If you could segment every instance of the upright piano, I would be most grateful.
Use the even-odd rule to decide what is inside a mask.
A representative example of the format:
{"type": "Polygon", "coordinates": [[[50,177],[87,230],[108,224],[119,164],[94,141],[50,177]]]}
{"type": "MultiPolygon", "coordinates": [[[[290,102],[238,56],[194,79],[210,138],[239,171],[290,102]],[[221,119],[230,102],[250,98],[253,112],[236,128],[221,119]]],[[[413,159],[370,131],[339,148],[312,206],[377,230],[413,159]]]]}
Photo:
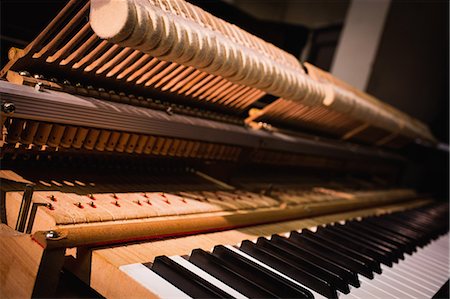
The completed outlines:
{"type": "Polygon", "coordinates": [[[179,298],[183,297],[338,298],[427,298],[434,296],[448,280],[448,205],[399,184],[409,161],[396,150],[413,142],[437,144],[426,125],[308,63],[300,63],[295,57],[183,0],[72,0],[25,49],[10,48],[8,64],[0,72],[1,117],[0,270],[0,298],[16,298],[68,296],[122,298],[179,298]],[[64,281],[71,277],[75,287],[64,281]]]}

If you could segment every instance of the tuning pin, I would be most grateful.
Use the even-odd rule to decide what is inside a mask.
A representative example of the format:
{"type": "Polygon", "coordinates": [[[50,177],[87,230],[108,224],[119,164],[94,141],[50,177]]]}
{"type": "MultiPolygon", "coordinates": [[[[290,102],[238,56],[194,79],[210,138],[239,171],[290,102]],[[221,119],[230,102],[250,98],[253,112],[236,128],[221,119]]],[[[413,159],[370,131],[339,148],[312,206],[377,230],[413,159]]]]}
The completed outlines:
{"type": "Polygon", "coordinates": [[[91,192],[88,196],[91,200],[95,200],[95,198],[93,194],[91,192]]]}
{"type": "Polygon", "coordinates": [[[35,74],[32,76],[36,79],[44,79],[44,76],[40,74],[35,74]]]}
{"type": "Polygon", "coordinates": [[[115,199],[119,199],[117,195],[114,193],[113,193],[112,197],[115,199]]]}
{"type": "Polygon", "coordinates": [[[94,202],[92,200],[89,204],[91,207],[96,208],[96,206],[94,202]]]}
{"type": "Polygon", "coordinates": [[[152,205],[151,201],[149,199],[145,201],[147,204],[152,205]]]}
{"type": "Polygon", "coordinates": [[[50,197],[50,201],[51,200],[55,202],[57,201],[55,196],[54,195],[50,195],[49,199],[50,197]]]}
{"type": "Polygon", "coordinates": [[[141,206],[142,206],[142,204],[140,200],[137,200],[136,203],[137,204],[141,206]]]}
{"type": "Polygon", "coordinates": [[[78,208],[83,209],[84,208],[81,202],[79,202],[75,204],[78,208]]]}
{"type": "Polygon", "coordinates": [[[113,204],[118,207],[120,207],[120,205],[118,201],[116,200],[113,204]]]}
{"type": "Polygon", "coordinates": [[[47,206],[48,209],[53,210],[54,210],[54,208],[52,204],[50,203],[48,203],[47,206]]]}

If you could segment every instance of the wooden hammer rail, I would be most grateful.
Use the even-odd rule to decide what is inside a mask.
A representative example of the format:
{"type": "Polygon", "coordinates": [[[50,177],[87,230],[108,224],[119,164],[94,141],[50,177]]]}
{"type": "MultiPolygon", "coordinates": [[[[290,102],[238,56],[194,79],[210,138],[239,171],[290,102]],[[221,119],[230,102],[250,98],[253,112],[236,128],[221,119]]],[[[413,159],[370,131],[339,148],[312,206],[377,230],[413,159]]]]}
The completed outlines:
{"type": "MultiPolygon", "coordinates": [[[[119,103],[103,101],[88,97],[76,96],[51,90],[37,91],[31,87],[0,81],[0,95],[4,101],[14,104],[16,108],[9,126],[11,143],[20,142],[22,137],[26,144],[32,143],[35,137],[39,139],[38,144],[47,144],[49,140],[49,135],[53,133],[50,146],[55,148],[55,144],[65,143],[65,137],[80,133],[80,138],[74,147],[75,135],[67,140],[71,147],[80,148],[87,142],[88,149],[96,148],[99,141],[102,141],[100,149],[106,148],[107,144],[103,147],[103,142],[109,142],[114,136],[114,142],[110,150],[114,150],[120,143],[119,152],[124,148],[134,153],[139,153],[142,145],[147,145],[152,136],[160,137],[161,146],[166,145],[169,152],[176,140],[198,141],[212,150],[218,147],[209,148],[213,145],[218,144],[233,148],[268,149],[286,152],[320,155],[353,159],[357,157],[393,160],[403,160],[397,155],[387,152],[354,145],[347,143],[315,138],[296,137],[277,132],[257,131],[240,126],[175,114],[169,115],[165,112],[141,107],[135,107],[119,103]],[[42,126],[42,138],[34,131],[37,125],[37,130],[42,126]],[[29,130],[23,126],[25,122],[30,124],[29,130]],[[147,144],[143,141],[148,135],[147,144]],[[120,133],[112,135],[114,130],[120,133]]],[[[233,153],[237,154],[238,150],[233,149],[233,153]]]]}

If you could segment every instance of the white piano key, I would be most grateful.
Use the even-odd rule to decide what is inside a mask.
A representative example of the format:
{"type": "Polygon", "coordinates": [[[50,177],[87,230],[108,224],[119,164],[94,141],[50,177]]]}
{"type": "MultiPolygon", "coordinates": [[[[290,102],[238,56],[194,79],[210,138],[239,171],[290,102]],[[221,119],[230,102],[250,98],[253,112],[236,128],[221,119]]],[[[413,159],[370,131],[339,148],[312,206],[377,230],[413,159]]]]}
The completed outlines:
{"type": "Polygon", "coordinates": [[[419,282],[425,287],[429,288],[433,290],[437,287],[437,284],[433,282],[429,281],[428,277],[422,273],[415,273],[406,269],[402,268],[396,268],[396,273],[403,276],[408,278],[409,279],[419,282]]]}
{"type": "Polygon", "coordinates": [[[355,297],[358,298],[392,298],[394,297],[387,292],[386,292],[381,288],[372,283],[370,283],[370,280],[364,277],[360,276],[360,282],[361,286],[350,293],[355,297]]]}
{"type": "Polygon", "coordinates": [[[408,273],[409,273],[414,276],[421,278],[431,284],[435,286],[440,284],[440,280],[433,276],[429,275],[429,273],[425,271],[416,265],[415,266],[414,261],[407,263],[398,266],[398,270],[408,273]]]}
{"type": "Polygon", "coordinates": [[[120,270],[126,273],[142,285],[153,293],[162,298],[192,298],[174,286],[169,282],[151,270],[147,267],[141,264],[131,264],[118,267],[120,270]]]}
{"type": "Polygon", "coordinates": [[[411,268],[413,268],[423,272],[430,276],[430,278],[432,278],[438,281],[445,273],[446,272],[442,273],[442,271],[439,271],[439,269],[434,268],[427,263],[418,259],[414,259],[414,263],[412,265],[411,263],[411,268]]]}
{"type": "Polygon", "coordinates": [[[364,289],[364,284],[369,284],[383,290],[384,292],[388,293],[390,297],[401,298],[413,298],[406,293],[400,290],[395,286],[394,285],[390,285],[386,280],[384,275],[380,275],[375,277],[375,278],[371,280],[367,278],[363,277],[360,278],[361,284],[361,285],[364,289]]]}
{"type": "MultiPolygon", "coordinates": [[[[443,243],[448,240],[448,236],[439,239],[433,243],[423,248],[419,248],[417,252],[411,256],[406,255],[404,260],[400,260],[398,264],[394,264],[392,268],[381,264],[383,274],[375,275],[373,280],[360,276],[361,286],[359,289],[355,289],[348,295],[342,297],[344,298],[371,298],[375,297],[382,298],[391,297],[406,298],[429,298],[433,296],[448,279],[448,271],[445,266],[440,265],[438,258],[445,257],[448,245],[443,243]],[[430,274],[431,270],[435,272],[430,274]]],[[[447,260],[443,259],[444,263],[447,260]]]]}
{"type": "Polygon", "coordinates": [[[445,264],[446,262],[445,260],[439,261],[433,258],[432,254],[428,255],[424,253],[422,253],[415,256],[415,260],[418,261],[425,263],[434,269],[438,270],[439,272],[443,272],[445,273],[448,269],[447,265],[445,264]]]}
{"type": "Polygon", "coordinates": [[[228,245],[224,246],[236,253],[261,266],[278,275],[284,278],[285,279],[290,281],[309,291],[313,294],[314,298],[323,299],[327,298],[304,285],[300,282],[297,281],[269,266],[255,258],[247,254],[232,246],[228,245]]]}
{"type": "MultiPolygon", "coordinates": [[[[415,279],[411,279],[408,277],[398,272],[400,271],[392,271],[391,275],[392,279],[406,286],[408,286],[412,289],[422,294],[422,297],[427,297],[425,298],[431,297],[434,293],[434,288],[433,288],[428,285],[424,284],[419,281],[415,279]]],[[[420,296],[415,296],[418,297],[420,296]]]]}
{"type": "Polygon", "coordinates": [[[246,299],[247,297],[243,295],[229,286],[225,284],[219,280],[203,270],[199,268],[182,257],[178,256],[172,256],[168,257],[183,267],[195,274],[204,279],[218,288],[229,294],[231,296],[235,298],[242,299],[246,299]]]}

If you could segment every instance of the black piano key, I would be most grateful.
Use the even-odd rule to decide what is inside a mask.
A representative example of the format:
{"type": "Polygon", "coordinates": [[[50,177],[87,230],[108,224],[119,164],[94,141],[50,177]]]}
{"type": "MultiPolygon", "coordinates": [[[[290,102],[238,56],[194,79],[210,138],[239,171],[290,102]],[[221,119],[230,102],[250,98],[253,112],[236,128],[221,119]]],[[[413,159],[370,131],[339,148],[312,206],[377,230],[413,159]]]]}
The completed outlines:
{"type": "Polygon", "coordinates": [[[317,234],[334,241],[342,244],[353,249],[361,252],[390,267],[392,267],[393,259],[390,255],[383,251],[381,251],[365,243],[360,242],[360,241],[350,237],[344,234],[330,230],[326,227],[318,227],[317,234]]]}
{"type": "Polygon", "coordinates": [[[342,227],[333,225],[327,225],[325,228],[330,231],[332,231],[338,234],[347,236],[347,237],[360,243],[365,244],[371,248],[375,249],[380,252],[384,252],[386,255],[390,257],[392,262],[398,262],[398,258],[394,251],[391,249],[383,246],[372,240],[363,237],[353,233],[342,227]]]}
{"type": "Polygon", "coordinates": [[[293,230],[288,238],[301,246],[307,246],[312,249],[315,250],[328,257],[340,265],[359,273],[368,278],[373,280],[373,273],[370,268],[363,264],[359,261],[338,251],[333,248],[328,248],[321,245],[316,242],[307,239],[299,233],[293,230]]]}
{"type": "Polygon", "coordinates": [[[242,294],[250,298],[276,298],[277,296],[253,282],[253,276],[243,276],[228,267],[222,260],[211,254],[200,249],[193,250],[189,259],[190,262],[208,273],[242,294]]]}
{"type": "Polygon", "coordinates": [[[356,272],[353,272],[346,268],[341,266],[340,265],[325,257],[320,255],[315,251],[311,251],[306,248],[298,246],[287,238],[276,235],[272,235],[271,242],[276,244],[293,255],[301,257],[310,261],[313,263],[322,267],[333,273],[343,279],[346,283],[356,287],[360,286],[358,278],[356,272]]]}
{"type": "Polygon", "coordinates": [[[166,256],[160,256],[155,258],[154,262],[151,266],[144,264],[152,270],[188,295],[194,298],[228,298],[230,295],[223,291],[212,284],[181,266],[166,256]]]}
{"type": "Polygon", "coordinates": [[[389,226],[385,226],[380,223],[378,223],[372,219],[368,218],[367,219],[363,219],[361,222],[368,226],[372,227],[395,236],[402,239],[411,246],[415,248],[417,247],[417,240],[415,239],[411,236],[407,234],[404,234],[399,231],[397,231],[389,226]]]}
{"type": "Polygon", "coordinates": [[[359,229],[352,226],[338,224],[336,227],[344,229],[349,233],[353,234],[372,242],[378,244],[384,248],[386,248],[390,250],[396,257],[400,259],[404,259],[403,250],[398,246],[391,243],[385,241],[379,238],[372,234],[367,234],[360,231],[359,229]]]}
{"type": "Polygon", "coordinates": [[[379,227],[374,227],[369,224],[362,221],[352,221],[351,220],[350,225],[354,225],[359,228],[363,231],[367,233],[371,233],[376,235],[380,238],[383,238],[392,242],[399,245],[406,253],[411,254],[415,251],[415,247],[410,244],[406,239],[398,235],[395,235],[386,230],[379,227]]]}
{"type": "Polygon", "coordinates": [[[403,236],[408,238],[414,246],[418,246],[422,247],[427,243],[426,239],[415,232],[405,227],[403,227],[397,224],[382,218],[378,219],[373,218],[369,218],[365,220],[365,221],[384,228],[392,232],[403,236]]]}
{"type": "Polygon", "coordinates": [[[266,289],[279,298],[314,298],[311,292],[261,266],[253,262],[233,251],[221,245],[217,245],[214,249],[212,254],[221,260],[225,264],[233,270],[239,273],[243,276],[251,278],[253,282],[266,289]]]}
{"type": "Polygon", "coordinates": [[[244,241],[241,245],[240,250],[249,255],[271,267],[284,274],[315,291],[327,297],[332,298],[337,298],[336,290],[327,286],[325,288],[322,283],[317,283],[317,279],[309,274],[307,270],[300,269],[297,267],[278,258],[265,249],[256,247],[256,244],[250,241],[244,241]]]}
{"type": "Polygon", "coordinates": [[[307,286],[321,294],[328,297],[333,297],[337,296],[336,289],[337,289],[345,293],[349,292],[348,284],[342,279],[334,274],[300,257],[293,255],[265,238],[259,238],[256,244],[252,243],[248,243],[245,245],[259,249],[270,255],[272,259],[269,261],[273,267],[281,272],[291,269],[291,273],[285,273],[303,283],[307,286]]]}
{"type": "Polygon", "coordinates": [[[354,258],[359,260],[363,263],[370,267],[373,272],[380,274],[381,270],[380,264],[378,261],[371,257],[363,254],[346,246],[337,242],[335,242],[318,234],[316,234],[309,230],[303,229],[301,232],[305,237],[310,238],[320,243],[324,246],[331,248],[336,247],[334,248],[338,248],[339,252],[341,252],[353,257],[354,258]]]}
{"type": "Polygon", "coordinates": [[[392,215],[388,215],[385,219],[389,221],[396,223],[400,226],[406,227],[407,228],[417,233],[424,238],[424,241],[428,243],[429,240],[433,239],[437,236],[436,232],[431,228],[434,228],[434,224],[432,223],[420,221],[416,218],[410,219],[404,217],[392,215]]]}

